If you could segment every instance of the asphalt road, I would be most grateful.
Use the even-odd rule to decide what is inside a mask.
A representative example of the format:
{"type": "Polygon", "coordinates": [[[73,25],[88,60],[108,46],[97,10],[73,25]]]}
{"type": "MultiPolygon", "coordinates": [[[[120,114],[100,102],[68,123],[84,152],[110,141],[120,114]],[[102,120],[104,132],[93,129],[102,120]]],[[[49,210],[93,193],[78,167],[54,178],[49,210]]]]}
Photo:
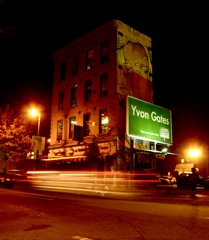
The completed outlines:
{"type": "MultiPolygon", "coordinates": [[[[152,187],[148,185],[141,185],[141,186],[123,189],[114,188],[110,189],[99,189],[90,191],[86,191],[77,189],[77,191],[65,192],[53,190],[51,192],[59,195],[65,195],[72,194],[79,195],[94,196],[98,197],[99,196],[103,198],[122,199],[141,201],[153,201],[164,202],[187,203],[192,203],[196,204],[209,205],[209,190],[201,188],[197,188],[196,191],[192,191],[189,189],[178,189],[176,185],[159,185],[152,187]]],[[[24,184],[15,184],[13,188],[15,190],[32,191],[43,192],[40,190],[32,189],[24,184]]],[[[47,191],[45,188],[43,191],[47,191]]]]}
{"type": "MultiPolygon", "coordinates": [[[[200,196],[192,198],[194,202],[189,202],[185,201],[179,202],[166,202],[173,194],[168,195],[160,189],[160,192],[153,194],[148,194],[150,190],[145,190],[136,196],[130,195],[132,199],[116,199],[116,196],[110,196],[106,197],[102,195],[88,196],[77,194],[71,194],[39,191],[25,191],[15,189],[0,189],[1,194],[0,201],[0,240],[40,240],[44,239],[51,240],[113,240],[143,240],[147,239],[154,240],[178,240],[183,239],[199,240],[206,239],[209,234],[208,224],[209,214],[209,205],[196,204],[200,196]]],[[[185,199],[187,198],[192,199],[187,194],[183,194],[185,199]]]]}

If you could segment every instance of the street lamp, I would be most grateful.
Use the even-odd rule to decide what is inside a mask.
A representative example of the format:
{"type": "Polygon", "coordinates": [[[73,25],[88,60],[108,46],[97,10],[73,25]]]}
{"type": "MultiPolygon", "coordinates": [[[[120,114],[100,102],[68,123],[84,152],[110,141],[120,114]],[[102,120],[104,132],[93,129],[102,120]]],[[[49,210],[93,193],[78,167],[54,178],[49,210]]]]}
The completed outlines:
{"type": "Polygon", "coordinates": [[[35,137],[34,140],[35,144],[34,149],[34,159],[36,159],[36,169],[38,169],[38,159],[39,151],[41,150],[40,145],[40,138],[41,140],[40,133],[40,123],[41,115],[40,111],[37,111],[39,110],[32,108],[34,109],[30,109],[29,112],[29,114],[34,117],[37,117],[38,122],[38,126],[37,135],[39,137],[35,137]]]}
{"type": "Polygon", "coordinates": [[[38,118],[38,129],[37,134],[39,137],[40,133],[40,122],[41,116],[40,112],[35,109],[31,109],[29,112],[31,116],[37,116],[38,118]]]}
{"type": "Polygon", "coordinates": [[[196,164],[197,164],[197,160],[200,156],[201,155],[201,151],[198,149],[195,148],[190,150],[189,151],[188,153],[191,158],[196,160],[196,164]]]}

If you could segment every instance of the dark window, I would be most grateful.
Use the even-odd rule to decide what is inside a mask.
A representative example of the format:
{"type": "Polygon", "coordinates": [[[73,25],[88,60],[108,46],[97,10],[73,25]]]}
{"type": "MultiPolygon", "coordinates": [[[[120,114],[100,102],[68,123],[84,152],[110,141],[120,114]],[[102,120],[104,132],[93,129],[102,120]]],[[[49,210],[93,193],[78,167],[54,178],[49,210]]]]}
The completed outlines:
{"type": "Polygon", "coordinates": [[[71,91],[71,106],[77,106],[77,95],[78,85],[73,85],[71,91]]]}
{"type": "Polygon", "coordinates": [[[60,67],[60,80],[65,80],[66,78],[66,61],[62,61],[64,62],[61,62],[60,67]]]}
{"type": "Polygon", "coordinates": [[[108,121],[109,123],[108,117],[108,113],[107,109],[103,109],[99,111],[99,133],[107,133],[109,129],[108,128],[108,121]]]}
{"type": "Polygon", "coordinates": [[[74,127],[76,123],[76,117],[74,116],[70,118],[69,121],[69,139],[72,139],[74,136],[73,137],[74,133],[74,127]]]}
{"type": "Polygon", "coordinates": [[[83,141],[83,127],[82,126],[74,125],[74,129],[73,140],[75,140],[81,142],[83,141]]]}
{"type": "Polygon", "coordinates": [[[58,120],[57,123],[57,140],[58,142],[62,140],[63,134],[63,120],[58,120]]]}
{"type": "Polygon", "coordinates": [[[109,60],[108,47],[108,40],[105,40],[105,41],[101,43],[101,61],[100,59],[101,63],[107,62],[109,60]]]}
{"type": "Polygon", "coordinates": [[[86,70],[92,69],[93,67],[93,53],[94,55],[93,49],[89,49],[88,51],[87,49],[86,56],[86,70]]]}
{"type": "Polygon", "coordinates": [[[83,115],[83,129],[84,133],[83,131],[84,136],[89,136],[90,132],[90,122],[89,124],[90,119],[90,115],[91,114],[87,113],[83,115]]]}
{"type": "Polygon", "coordinates": [[[92,82],[90,78],[89,80],[87,80],[85,81],[84,90],[84,102],[89,102],[87,101],[91,100],[92,90],[92,82]]]}
{"type": "Polygon", "coordinates": [[[79,62],[79,57],[80,56],[76,55],[73,57],[72,70],[72,75],[74,75],[78,74],[79,62]]]}
{"type": "Polygon", "coordinates": [[[64,90],[60,90],[59,92],[58,101],[58,110],[64,109],[64,90]]]}
{"type": "Polygon", "coordinates": [[[107,96],[108,94],[108,73],[105,73],[101,75],[100,78],[100,97],[107,96]]]}

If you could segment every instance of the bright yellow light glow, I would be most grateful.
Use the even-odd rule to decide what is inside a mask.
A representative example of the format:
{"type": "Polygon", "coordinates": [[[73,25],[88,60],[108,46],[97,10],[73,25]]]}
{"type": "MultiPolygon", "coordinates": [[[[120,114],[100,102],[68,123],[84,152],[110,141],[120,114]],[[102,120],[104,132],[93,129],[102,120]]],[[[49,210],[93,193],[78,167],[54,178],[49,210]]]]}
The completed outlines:
{"type": "Polygon", "coordinates": [[[33,108],[34,109],[30,109],[29,111],[29,114],[34,117],[36,117],[37,115],[38,119],[38,129],[37,134],[39,137],[40,131],[40,123],[41,115],[39,111],[33,108]]]}
{"type": "Polygon", "coordinates": [[[189,156],[192,157],[198,157],[202,154],[201,153],[199,149],[193,149],[189,150],[189,156]]]}
{"type": "Polygon", "coordinates": [[[38,115],[38,111],[35,109],[31,109],[29,112],[31,116],[37,116],[38,115]]]}
{"type": "Polygon", "coordinates": [[[102,120],[102,124],[108,124],[108,117],[106,116],[107,117],[103,117],[102,120]]]}

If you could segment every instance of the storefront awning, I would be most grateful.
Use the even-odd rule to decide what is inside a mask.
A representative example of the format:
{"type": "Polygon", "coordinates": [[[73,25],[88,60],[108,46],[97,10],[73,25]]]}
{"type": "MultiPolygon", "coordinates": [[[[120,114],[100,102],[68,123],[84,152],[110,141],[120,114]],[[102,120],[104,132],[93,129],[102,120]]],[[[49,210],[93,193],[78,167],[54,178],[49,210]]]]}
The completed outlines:
{"type": "Polygon", "coordinates": [[[87,156],[80,155],[82,156],[72,156],[66,157],[62,157],[46,158],[40,160],[43,161],[63,161],[61,160],[66,161],[64,160],[68,161],[75,162],[83,161],[87,161],[87,156]]]}
{"type": "Polygon", "coordinates": [[[194,168],[194,163],[179,163],[181,164],[176,164],[174,171],[176,171],[180,173],[191,173],[192,171],[193,166],[194,168]]]}

